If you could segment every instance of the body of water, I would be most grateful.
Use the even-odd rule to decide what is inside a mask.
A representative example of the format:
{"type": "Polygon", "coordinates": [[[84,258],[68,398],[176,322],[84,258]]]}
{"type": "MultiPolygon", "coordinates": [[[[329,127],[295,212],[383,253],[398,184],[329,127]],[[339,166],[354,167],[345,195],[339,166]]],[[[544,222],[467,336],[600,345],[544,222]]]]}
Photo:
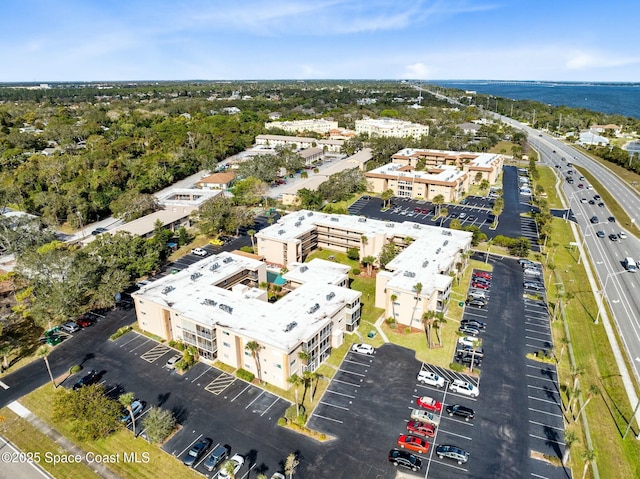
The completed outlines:
{"type": "Polygon", "coordinates": [[[428,82],[440,86],[465,90],[472,90],[479,93],[518,100],[527,99],[557,106],[563,105],[574,108],[583,108],[598,112],[628,116],[640,119],[640,83],[598,83],[564,82],[520,82],[469,80],[448,80],[428,82]]]}

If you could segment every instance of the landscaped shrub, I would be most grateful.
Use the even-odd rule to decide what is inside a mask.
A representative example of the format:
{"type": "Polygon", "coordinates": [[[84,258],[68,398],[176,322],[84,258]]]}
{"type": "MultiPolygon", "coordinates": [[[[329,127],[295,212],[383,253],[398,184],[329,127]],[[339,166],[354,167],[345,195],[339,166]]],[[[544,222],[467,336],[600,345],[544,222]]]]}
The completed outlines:
{"type": "Polygon", "coordinates": [[[71,367],[69,371],[70,374],[75,374],[81,371],[82,370],[82,366],[78,365],[75,365],[71,367]]]}
{"type": "Polygon", "coordinates": [[[356,248],[349,248],[347,251],[347,257],[352,260],[358,260],[359,258],[359,250],[356,248]]]}
{"type": "Polygon", "coordinates": [[[248,382],[252,382],[255,378],[255,375],[249,371],[248,371],[244,369],[238,369],[236,373],[237,377],[244,380],[248,382]]]}
{"type": "Polygon", "coordinates": [[[132,326],[125,326],[120,328],[114,333],[110,336],[110,339],[113,340],[117,339],[132,330],[132,326]]]}
{"type": "Polygon", "coordinates": [[[355,276],[359,276],[361,274],[361,270],[357,268],[353,268],[352,271],[353,275],[355,276]]]}

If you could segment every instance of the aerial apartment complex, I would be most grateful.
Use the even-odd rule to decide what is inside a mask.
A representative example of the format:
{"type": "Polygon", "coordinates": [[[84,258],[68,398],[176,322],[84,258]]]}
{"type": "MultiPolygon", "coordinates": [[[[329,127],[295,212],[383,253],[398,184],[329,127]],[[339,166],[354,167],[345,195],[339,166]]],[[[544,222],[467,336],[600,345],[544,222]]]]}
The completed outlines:
{"type": "Polygon", "coordinates": [[[323,134],[327,134],[331,130],[338,130],[338,122],[322,119],[306,119],[308,120],[284,121],[274,121],[265,123],[265,129],[276,128],[293,133],[297,133],[307,131],[323,134]]]}
{"type": "Polygon", "coordinates": [[[407,121],[389,118],[381,118],[377,119],[364,119],[355,121],[355,130],[357,134],[367,134],[371,137],[377,136],[382,137],[412,137],[417,138],[429,135],[429,126],[413,123],[407,121]]]}
{"type": "Polygon", "coordinates": [[[454,152],[406,148],[393,155],[392,162],[372,170],[365,174],[370,185],[371,191],[381,193],[387,190],[392,190],[395,196],[430,200],[441,194],[447,203],[461,199],[469,190],[469,185],[487,180],[491,185],[496,182],[503,165],[503,155],[486,153],[454,152]],[[418,165],[425,170],[417,170],[418,165]]]}
{"type": "Polygon", "coordinates": [[[325,151],[335,153],[340,153],[344,142],[343,140],[321,139],[302,137],[278,135],[256,135],[255,144],[273,148],[280,146],[290,147],[296,150],[305,149],[315,147],[321,148],[325,151]]]}

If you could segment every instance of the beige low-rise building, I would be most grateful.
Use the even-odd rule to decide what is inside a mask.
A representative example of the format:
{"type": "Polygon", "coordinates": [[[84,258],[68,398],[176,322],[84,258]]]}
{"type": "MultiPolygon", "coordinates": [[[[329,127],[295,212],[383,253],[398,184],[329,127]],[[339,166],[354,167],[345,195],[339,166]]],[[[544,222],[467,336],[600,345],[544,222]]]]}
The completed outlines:
{"type": "Polygon", "coordinates": [[[429,135],[429,126],[414,123],[402,120],[390,118],[380,118],[376,119],[364,119],[355,121],[355,130],[357,134],[366,134],[372,137],[398,137],[403,138],[410,137],[417,138],[429,135]]]}
{"type": "Polygon", "coordinates": [[[349,267],[328,261],[315,260],[305,264],[293,263],[285,275],[287,294],[274,303],[268,302],[267,291],[257,287],[267,280],[267,264],[250,257],[228,253],[221,253],[200,261],[177,273],[151,282],[132,295],[140,328],[168,341],[176,340],[195,347],[202,359],[212,361],[216,359],[232,367],[248,370],[264,381],[283,389],[289,389],[288,378],[295,373],[300,375],[306,370],[313,371],[328,357],[332,349],[341,345],[345,334],[356,329],[360,320],[360,292],[348,288],[349,267]],[[250,342],[257,342],[260,347],[255,359],[247,346],[250,342]],[[298,357],[303,350],[309,357],[305,364],[298,357]]]}
{"type": "Polygon", "coordinates": [[[419,328],[422,314],[428,311],[446,311],[448,303],[453,277],[463,269],[466,255],[471,245],[472,233],[409,222],[395,223],[348,215],[327,214],[308,211],[300,211],[282,217],[274,224],[256,234],[258,253],[271,263],[282,267],[304,261],[310,253],[319,248],[343,252],[351,248],[357,249],[361,259],[369,255],[376,259],[386,244],[392,242],[400,253],[389,263],[384,271],[379,271],[376,276],[375,306],[385,309],[385,317],[393,317],[400,324],[419,328]]]}
{"type": "Polygon", "coordinates": [[[299,133],[305,131],[326,134],[330,131],[338,128],[338,122],[336,121],[321,119],[309,119],[305,120],[281,121],[265,122],[265,129],[276,128],[293,133],[299,133]]]}
{"type": "Polygon", "coordinates": [[[217,189],[224,190],[229,189],[235,180],[236,176],[235,172],[229,171],[220,172],[209,175],[202,178],[196,183],[197,187],[205,189],[217,189]]]}
{"type": "Polygon", "coordinates": [[[292,148],[295,150],[303,150],[308,148],[317,147],[322,149],[323,151],[333,153],[340,153],[344,142],[343,140],[321,139],[302,137],[279,135],[271,135],[266,134],[262,135],[257,135],[255,141],[255,145],[266,146],[270,148],[274,148],[277,146],[283,146],[292,148]]]}

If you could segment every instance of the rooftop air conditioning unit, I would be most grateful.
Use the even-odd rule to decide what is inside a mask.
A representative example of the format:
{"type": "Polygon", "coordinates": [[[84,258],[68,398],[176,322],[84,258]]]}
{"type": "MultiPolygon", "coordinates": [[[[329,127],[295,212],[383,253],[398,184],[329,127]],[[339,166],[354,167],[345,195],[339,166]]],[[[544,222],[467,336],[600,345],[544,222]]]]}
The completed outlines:
{"type": "Polygon", "coordinates": [[[233,258],[231,257],[226,257],[223,259],[223,263],[228,263],[233,262],[233,258]]]}
{"type": "Polygon", "coordinates": [[[445,240],[443,244],[443,246],[447,246],[448,244],[448,240],[445,240]]]}
{"type": "Polygon", "coordinates": [[[335,222],[339,222],[339,218],[337,217],[331,217],[331,221],[335,222]]]}
{"type": "Polygon", "coordinates": [[[300,268],[300,272],[303,273],[307,271],[308,269],[308,267],[306,266],[301,266],[300,268]]]}
{"type": "Polygon", "coordinates": [[[335,296],[335,292],[331,292],[326,295],[326,300],[328,301],[334,298],[335,296]]]}
{"type": "Polygon", "coordinates": [[[282,229],[278,231],[278,235],[281,235],[285,233],[285,230],[282,230],[282,229]]]}
{"type": "Polygon", "coordinates": [[[366,218],[362,217],[361,216],[358,220],[358,222],[366,222],[366,218]]]}
{"type": "Polygon", "coordinates": [[[439,254],[441,252],[441,248],[437,248],[436,253],[437,254],[439,254]]]}
{"type": "Polygon", "coordinates": [[[299,221],[295,223],[295,227],[297,227],[301,226],[301,221],[300,223],[299,221]]]}

